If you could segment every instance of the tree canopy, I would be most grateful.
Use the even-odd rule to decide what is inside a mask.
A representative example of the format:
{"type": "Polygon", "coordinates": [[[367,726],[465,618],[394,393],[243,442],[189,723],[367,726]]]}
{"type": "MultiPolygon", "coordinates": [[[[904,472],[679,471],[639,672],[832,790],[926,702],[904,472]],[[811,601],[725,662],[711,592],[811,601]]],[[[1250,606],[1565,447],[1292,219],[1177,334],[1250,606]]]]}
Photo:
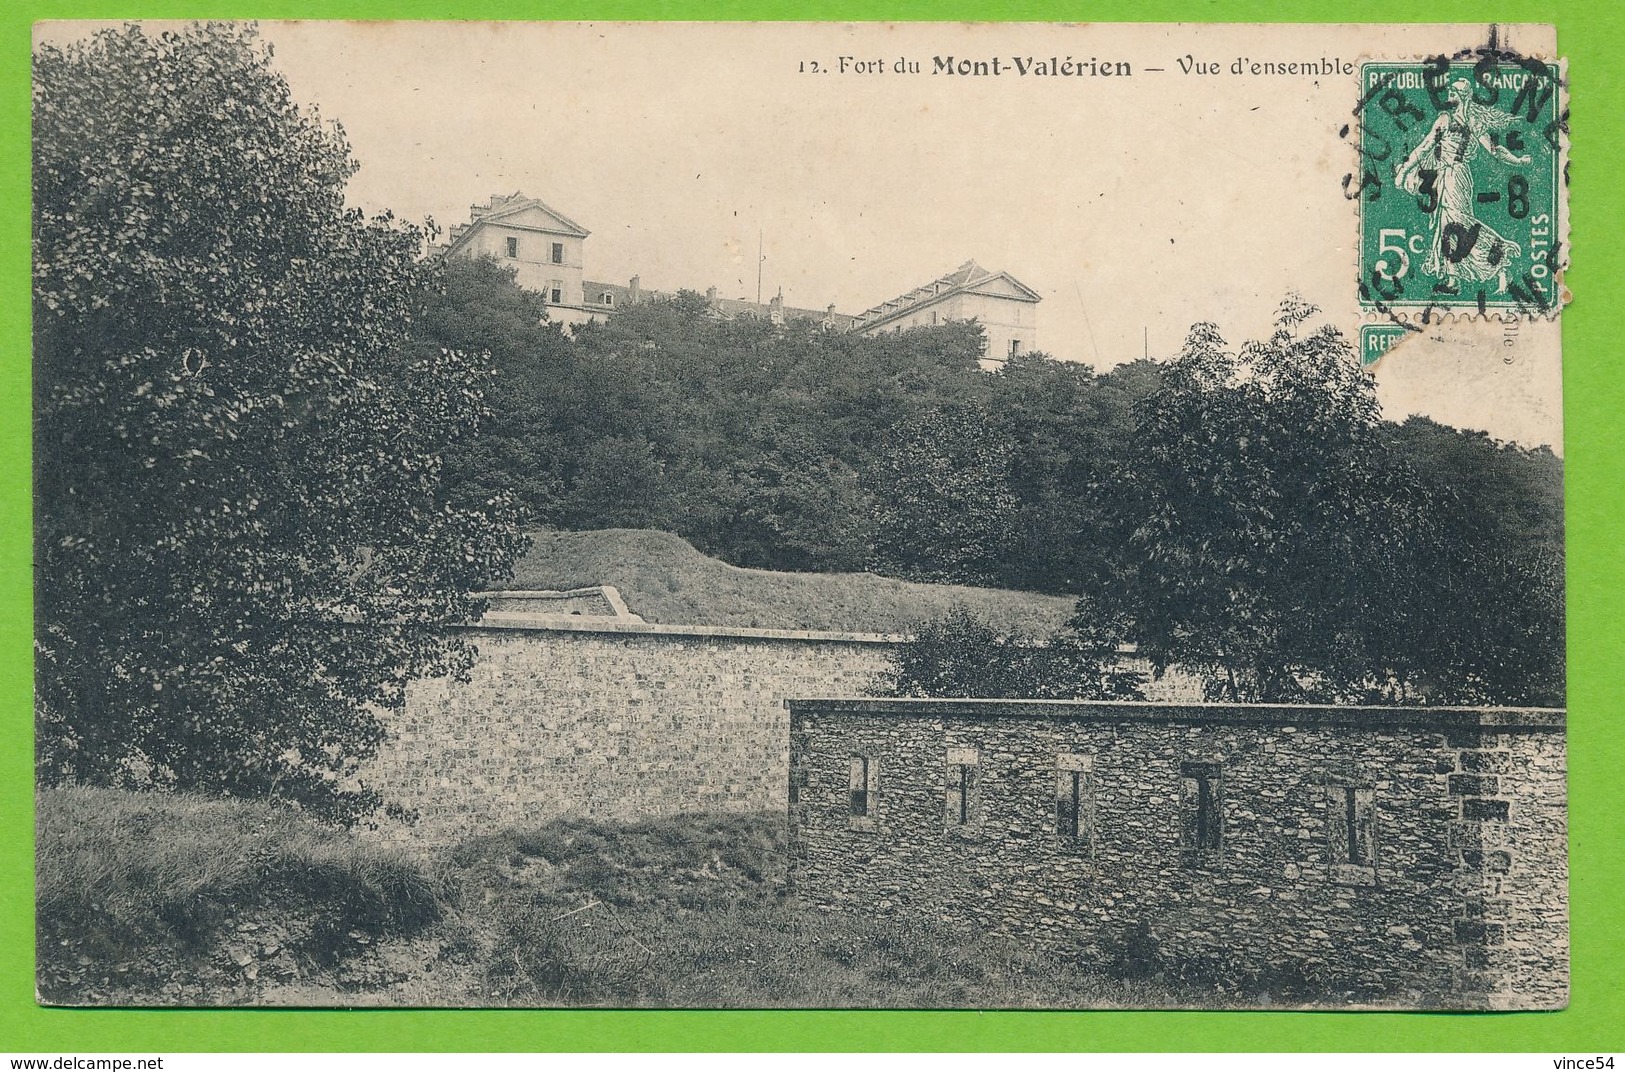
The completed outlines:
{"type": "Polygon", "coordinates": [[[1160,668],[1175,663],[1207,672],[1215,698],[1274,701],[1562,703],[1561,542],[1560,474],[1550,453],[1440,438],[1438,425],[1396,427],[1381,420],[1374,385],[1344,338],[1333,327],[1307,328],[1316,310],[1289,299],[1270,338],[1231,350],[1211,325],[1199,323],[1141,408],[1105,490],[1114,534],[1082,588],[1075,629],[1096,644],[1133,643],[1160,668]]]}
{"type": "Polygon", "coordinates": [[[1156,663],[1205,669],[1215,697],[1292,700],[1562,703],[1562,462],[1547,450],[1528,450],[1424,421],[1382,421],[1371,380],[1342,338],[1299,301],[1287,301],[1271,337],[1231,348],[1210,325],[1197,325],[1173,362],[1131,361],[1100,374],[1083,364],[1024,354],[989,374],[977,369],[981,330],[971,322],[870,337],[821,331],[814,324],[719,319],[698,294],[630,306],[568,339],[534,315],[528,328],[506,313],[527,299],[495,263],[451,264],[449,346],[489,339],[517,357],[500,361],[492,402],[505,417],[482,430],[468,486],[484,496],[510,478],[535,522],[570,529],[636,525],[672,531],[735,565],[806,571],[867,570],[910,579],[1007,587],[1080,597],[1079,638],[1092,653],[1131,643],[1156,663]]]}
{"type": "Polygon", "coordinates": [[[137,27],[103,31],[79,44],[36,51],[33,89],[38,766],[42,778],[275,796],[337,819],[355,818],[379,802],[354,776],[383,734],[375,711],[400,705],[414,676],[459,672],[470,653],[440,626],[475,612],[469,590],[505,573],[523,545],[508,489],[447,488],[441,456],[483,419],[484,364],[413,337],[425,305],[441,286],[420,229],[345,207],[345,183],[356,168],[341,130],[297,106],[252,27],[209,25],[150,36],[137,27]]]}
{"type": "Polygon", "coordinates": [[[1138,400],[1158,381],[1157,365],[1140,361],[1097,377],[1088,366],[1025,354],[994,376],[978,370],[982,329],[969,321],[871,337],[825,331],[814,323],[717,318],[699,294],[624,306],[607,323],[584,325],[568,340],[530,308],[528,325],[516,313],[533,301],[494,260],[456,260],[446,266],[448,285],[429,312],[430,334],[444,346],[489,346],[498,372],[488,396],[498,417],[452,451],[449,467],[476,497],[511,486],[533,523],[575,529],[637,525],[671,531],[736,565],[798,571],[873,570],[901,577],[1066,591],[1101,534],[1090,495],[1138,400]]]}

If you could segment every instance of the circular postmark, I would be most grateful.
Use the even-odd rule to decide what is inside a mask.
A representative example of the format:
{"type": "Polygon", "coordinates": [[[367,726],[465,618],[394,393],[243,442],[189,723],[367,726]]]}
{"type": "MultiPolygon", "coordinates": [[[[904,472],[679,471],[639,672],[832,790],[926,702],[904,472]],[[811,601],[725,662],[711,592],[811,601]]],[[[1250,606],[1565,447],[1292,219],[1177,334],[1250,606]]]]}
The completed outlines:
{"type": "Polygon", "coordinates": [[[1339,133],[1356,144],[1358,163],[1342,180],[1343,194],[1359,208],[1356,293],[1361,309],[1383,315],[1401,330],[1418,331],[1445,315],[1555,316],[1563,301],[1566,111],[1560,67],[1556,63],[1521,55],[1499,45],[1494,31],[1486,45],[1412,61],[1365,61],[1360,66],[1360,93],[1350,122],[1339,133]]]}

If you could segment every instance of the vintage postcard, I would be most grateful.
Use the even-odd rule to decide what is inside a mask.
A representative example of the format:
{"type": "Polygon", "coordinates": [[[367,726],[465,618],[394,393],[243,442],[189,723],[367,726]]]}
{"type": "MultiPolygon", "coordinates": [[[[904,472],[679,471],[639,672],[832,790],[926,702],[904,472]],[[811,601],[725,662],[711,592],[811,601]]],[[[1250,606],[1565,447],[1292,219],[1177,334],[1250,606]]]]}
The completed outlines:
{"type": "Polygon", "coordinates": [[[1560,320],[1568,259],[1566,71],[1551,27],[1515,25],[52,23],[35,27],[33,116],[38,1000],[49,1005],[540,1007],[1561,1009],[1569,998],[1560,320]]]}

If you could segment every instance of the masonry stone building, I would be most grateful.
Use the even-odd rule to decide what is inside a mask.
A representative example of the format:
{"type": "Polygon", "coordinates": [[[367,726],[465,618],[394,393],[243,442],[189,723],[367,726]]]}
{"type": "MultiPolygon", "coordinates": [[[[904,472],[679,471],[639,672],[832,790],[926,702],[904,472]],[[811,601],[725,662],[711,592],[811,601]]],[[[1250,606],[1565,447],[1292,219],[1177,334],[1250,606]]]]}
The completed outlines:
{"type": "Polygon", "coordinates": [[[646,623],[608,586],[561,592],[487,592],[488,613],[461,631],[478,651],[467,680],[427,679],[411,683],[404,710],[388,714],[389,736],[361,776],[396,807],[373,833],[424,850],[505,829],[530,828],[568,815],[627,820],[684,812],[782,810],[785,801],[789,735],[786,699],[797,696],[861,694],[887,685],[899,636],[873,633],[646,623]]]}
{"type": "Polygon", "coordinates": [[[1084,702],[810,699],[790,703],[790,877],[795,894],[817,906],[955,920],[1090,960],[1339,1000],[1438,1008],[1555,1008],[1566,1003],[1568,968],[1564,717],[1561,711],[1084,702]]]}

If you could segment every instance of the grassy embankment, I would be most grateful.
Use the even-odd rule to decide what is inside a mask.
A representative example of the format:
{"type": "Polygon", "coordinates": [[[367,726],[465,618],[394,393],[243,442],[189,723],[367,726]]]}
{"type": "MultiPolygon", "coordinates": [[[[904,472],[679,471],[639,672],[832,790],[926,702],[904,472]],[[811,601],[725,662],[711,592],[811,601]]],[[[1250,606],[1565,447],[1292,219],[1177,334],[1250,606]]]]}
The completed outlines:
{"type": "Polygon", "coordinates": [[[545,531],[534,533],[532,550],[516,565],[512,580],[504,586],[519,589],[566,589],[601,584],[615,585],[631,610],[656,623],[895,633],[910,632],[922,622],[946,616],[954,607],[962,607],[1003,630],[1046,636],[1061,628],[1075,611],[1070,598],[987,588],[914,583],[863,573],[833,574],[791,573],[735,567],[703,554],[678,536],[654,530],[611,529],[588,532],[545,531]]]}
{"type": "Polygon", "coordinates": [[[407,856],[309,822],[287,809],[257,803],[84,788],[61,788],[38,793],[36,859],[38,986],[44,1001],[67,1003],[244,1003],[281,980],[316,979],[333,986],[377,984],[354,961],[357,952],[402,935],[419,933],[444,914],[445,889],[436,877],[407,856]]]}
{"type": "MultiPolygon", "coordinates": [[[[625,825],[568,821],[477,839],[427,862],[310,823],[285,810],[253,803],[69,788],[39,794],[39,987],[45,1001],[108,1004],[293,1004],[1028,1007],[1167,1004],[1166,991],[1104,978],[1100,968],[1041,958],[995,936],[965,934],[951,922],[809,912],[784,895],[783,815],[678,817],[625,825]]],[[[910,583],[866,574],[812,575],[741,569],[707,557],[675,535],[643,530],[540,533],[508,586],[547,589],[614,583],[634,611],[653,622],[903,633],[961,606],[1007,630],[1048,635],[1072,614],[1071,600],[1027,593],[910,583]]]]}
{"type": "Polygon", "coordinates": [[[710,1007],[1071,1007],[1185,1004],[1167,986],[1108,978],[1104,967],[1035,955],[1000,937],[968,933],[950,921],[806,910],[785,894],[783,828],[780,816],[681,816],[624,825],[569,820],[477,839],[425,864],[264,805],[100,790],[48,790],[39,796],[39,982],[45,1001],[114,1004],[249,1004],[572,1005],[710,1007]]]}

